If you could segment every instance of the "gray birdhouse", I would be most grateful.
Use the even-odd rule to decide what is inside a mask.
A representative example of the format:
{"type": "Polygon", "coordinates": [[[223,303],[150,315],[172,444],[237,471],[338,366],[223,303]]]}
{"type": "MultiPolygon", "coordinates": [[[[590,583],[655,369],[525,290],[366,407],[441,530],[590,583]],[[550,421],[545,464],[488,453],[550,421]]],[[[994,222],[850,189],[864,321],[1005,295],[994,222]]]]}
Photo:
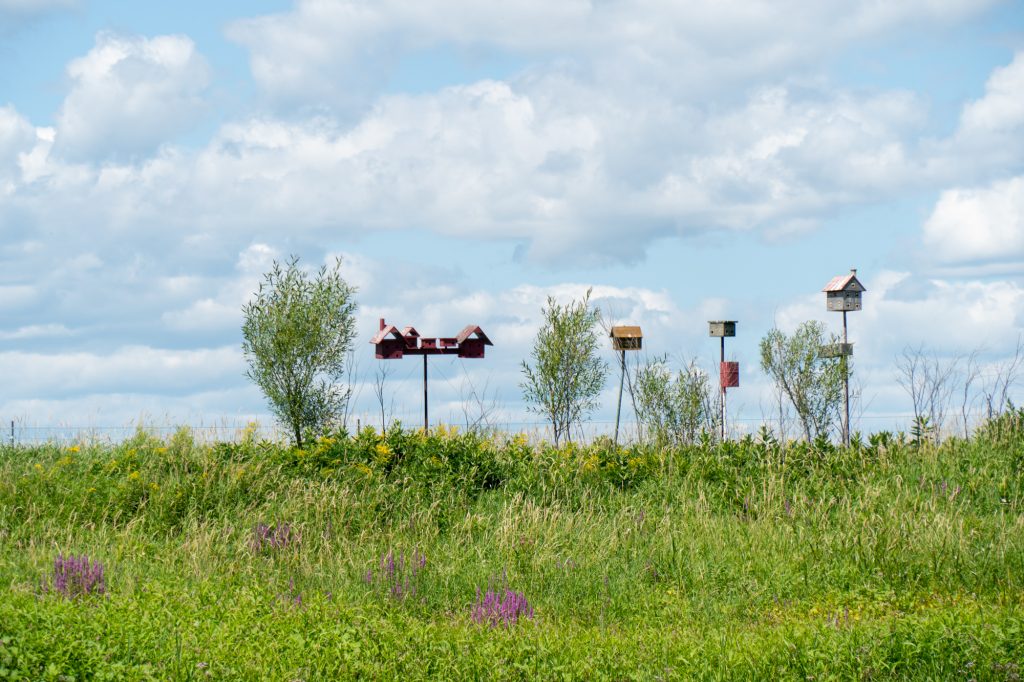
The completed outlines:
{"type": "Polygon", "coordinates": [[[856,269],[851,269],[850,274],[838,276],[829,281],[823,290],[827,296],[827,310],[837,312],[858,311],[862,309],[861,295],[866,289],[856,277],[856,269]]]}
{"type": "Polygon", "coordinates": [[[736,337],[736,321],[709,321],[709,336],[714,337],[736,337]]]}

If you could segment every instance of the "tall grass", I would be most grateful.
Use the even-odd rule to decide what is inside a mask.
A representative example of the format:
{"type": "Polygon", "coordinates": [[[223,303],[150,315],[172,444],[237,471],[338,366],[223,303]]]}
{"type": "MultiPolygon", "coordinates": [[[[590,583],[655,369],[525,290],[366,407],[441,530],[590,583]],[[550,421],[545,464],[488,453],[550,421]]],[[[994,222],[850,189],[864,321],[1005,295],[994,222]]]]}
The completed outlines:
{"type": "Polygon", "coordinates": [[[1024,419],[1015,412],[983,428],[973,439],[918,446],[884,433],[843,450],[826,442],[779,444],[769,436],[664,451],[599,442],[586,446],[529,445],[524,438],[437,431],[335,434],[298,450],[248,437],[238,443],[198,444],[185,428],[166,441],[141,432],[120,445],[4,447],[0,454],[0,679],[422,679],[933,678],[1018,679],[1024,654],[1024,517],[1024,419]],[[45,589],[56,556],[87,555],[105,567],[105,593],[69,600],[45,589]],[[488,592],[526,599],[534,617],[474,622],[474,612],[488,592]]]}

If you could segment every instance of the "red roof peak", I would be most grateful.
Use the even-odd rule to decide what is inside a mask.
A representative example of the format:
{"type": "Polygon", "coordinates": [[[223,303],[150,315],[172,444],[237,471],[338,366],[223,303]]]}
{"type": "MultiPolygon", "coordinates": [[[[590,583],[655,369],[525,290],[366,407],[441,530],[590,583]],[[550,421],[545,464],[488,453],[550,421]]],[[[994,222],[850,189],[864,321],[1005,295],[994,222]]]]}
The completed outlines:
{"type": "Polygon", "coordinates": [[[856,276],[856,269],[852,269],[849,274],[837,276],[831,279],[822,290],[824,292],[840,292],[844,291],[861,292],[867,291],[866,289],[856,276]]]}

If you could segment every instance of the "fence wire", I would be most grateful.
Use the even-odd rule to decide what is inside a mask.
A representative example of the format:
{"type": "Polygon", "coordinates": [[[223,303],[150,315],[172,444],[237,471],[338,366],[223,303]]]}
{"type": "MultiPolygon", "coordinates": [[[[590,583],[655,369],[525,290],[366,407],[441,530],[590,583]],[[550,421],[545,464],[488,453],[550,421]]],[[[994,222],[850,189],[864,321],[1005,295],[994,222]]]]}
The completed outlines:
{"type": "MultiPolygon", "coordinates": [[[[124,425],[82,424],[40,424],[21,418],[4,421],[0,443],[15,445],[32,445],[48,443],[120,443],[142,432],[164,440],[170,439],[178,430],[187,429],[193,441],[201,443],[239,442],[246,437],[283,443],[289,441],[289,432],[270,420],[262,421],[221,420],[217,423],[166,424],[132,423],[124,425]]],[[[478,430],[498,435],[525,434],[535,441],[552,440],[550,426],[543,420],[507,420],[496,418],[474,424],[466,420],[453,419],[430,423],[432,428],[442,424],[465,430],[478,430]]],[[[853,420],[853,430],[869,433],[879,430],[909,431],[915,415],[906,413],[864,414],[853,420]]],[[[779,434],[779,420],[759,417],[733,417],[727,423],[728,437],[735,438],[757,432],[763,425],[779,434]]],[[[613,437],[615,419],[594,419],[573,428],[572,437],[574,441],[589,442],[601,437],[613,437]]],[[[351,433],[367,427],[382,431],[380,415],[361,414],[350,417],[346,427],[351,433]]],[[[643,426],[634,419],[620,421],[619,438],[620,443],[636,442],[643,426]]],[[[400,415],[408,418],[396,420],[406,429],[421,427],[423,417],[419,415],[400,415]]],[[[969,430],[973,430],[990,416],[985,412],[972,412],[967,415],[969,430]]],[[[963,416],[957,415],[945,426],[944,433],[963,433],[963,416]]],[[[791,417],[785,430],[790,436],[799,435],[799,423],[791,417]]],[[[390,418],[387,424],[389,428],[397,422],[390,418]]]]}

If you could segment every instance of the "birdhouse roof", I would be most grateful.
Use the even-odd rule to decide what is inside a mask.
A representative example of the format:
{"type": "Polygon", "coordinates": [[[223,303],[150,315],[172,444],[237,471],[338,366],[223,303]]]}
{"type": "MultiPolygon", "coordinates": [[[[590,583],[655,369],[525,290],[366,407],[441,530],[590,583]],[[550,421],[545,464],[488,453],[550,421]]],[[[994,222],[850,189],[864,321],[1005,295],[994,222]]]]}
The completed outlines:
{"type": "Polygon", "coordinates": [[[402,339],[404,338],[401,332],[393,325],[389,324],[379,331],[370,341],[371,344],[379,344],[390,335],[398,339],[402,339]]]}
{"type": "Polygon", "coordinates": [[[835,277],[827,283],[822,291],[828,293],[849,291],[850,292],[863,292],[867,290],[857,278],[856,274],[852,272],[848,274],[835,277]]]}
{"type": "Polygon", "coordinates": [[[613,338],[642,338],[641,326],[613,326],[610,335],[613,338]]]}
{"type": "Polygon", "coordinates": [[[486,345],[493,345],[493,344],[479,326],[473,325],[468,325],[457,335],[456,339],[457,343],[461,344],[474,334],[486,345]]]}

